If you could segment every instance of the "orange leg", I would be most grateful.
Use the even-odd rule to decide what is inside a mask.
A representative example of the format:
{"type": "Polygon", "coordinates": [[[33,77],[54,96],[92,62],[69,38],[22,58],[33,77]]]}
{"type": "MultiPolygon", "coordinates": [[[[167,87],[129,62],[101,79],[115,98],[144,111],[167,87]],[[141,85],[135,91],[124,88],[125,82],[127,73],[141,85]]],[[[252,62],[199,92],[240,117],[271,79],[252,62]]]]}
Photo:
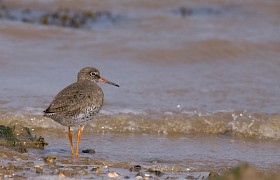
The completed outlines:
{"type": "Polygon", "coordinates": [[[68,127],[68,135],[70,144],[71,152],[72,156],[74,156],[74,151],[72,139],[72,135],[70,127],[68,127]]]}
{"type": "Polygon", "coordinates": [[[82,126],[81,124],[77,135],[76,153],[76,157],[78,157],[78,155],[79,151],[78,153],[79,148],[81,135],[84,128],[83,124],[82,126]]]}

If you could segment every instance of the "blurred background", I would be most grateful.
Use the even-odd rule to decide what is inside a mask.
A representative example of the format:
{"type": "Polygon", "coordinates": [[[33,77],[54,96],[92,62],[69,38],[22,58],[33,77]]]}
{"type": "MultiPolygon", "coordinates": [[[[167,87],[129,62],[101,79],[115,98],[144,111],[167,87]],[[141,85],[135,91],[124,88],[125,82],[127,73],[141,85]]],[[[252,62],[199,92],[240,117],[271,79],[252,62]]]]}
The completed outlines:
{"type": "MultiPolygon", "coordinates": [[[[211,142],[217,142],[222,144],[218,152],[200,152],[192,162],[193,168],[200,170],[210,168],[214,164],[219,168],[232,166],[244,161],[269,169],[276,169],[280,164],[275,157],[279,157],[280,122],[280,1],[276,0],[207,0],[203,1],[191,0],[154,1],[148,0],[82,0],[78,2],[73,0],[1,0],[0,8],[0,124],[12,125],[18,123],[33,128],[50,139],[66,129],[49,119],[42,117],[42,112],[49,104],[58,91],[76,81],[77,71],[86,66],[96,66],[105,78],[120,85],[119,89],[100,83],[105,95],[105,104],[99,116],[86,127],[86,133],[140,134],[166,136],[177,136],[188,139],[188,145],[193,145],[193,152],[201,148],[205,150],[213,148],[211,142]],[[206,137],[210,134],[223,139],[200,140],[206,146],[200,147],[191,136],[206,137]],[[241,145],[249,139],[252,144],[248,147],[241,145]],[[240,138],[236,147],[232,138],[240,138]],[[207,165],[205,156],[213,157],[207,165]],[[230,155],[226,153],[228,147],[232,147],[230,155]],[[204,166],[196,162],[199,158],[204,166]],[[44,133],[51,130],[53,134],[44,133]],[[227,144],[233,143],[233,147],[227,144]]],[[[184,143],[175,141],[175,146],[183,148],[177,154],[187,152],[184,143]]],[[[158,154],[166,158],[164,151],[166,144],[158,154]]],[[[182,156],[171,156],[170,160],[180,160],[182,156]]],[[[60,153],[59,149],[51,146],[50,151],[60,153]]],[[[144,142],[153,144],[155,140],[149,139],[144,142]]],[[[124,158],[127,153],[117,155],[124,158]]],[[[194,156],[191,152],[185,156],[194,156]]],[[[110,148],[117,145],[112,143],[110,148]]],[[[144,147],[140,144],[136,148],[144,147]]]]}

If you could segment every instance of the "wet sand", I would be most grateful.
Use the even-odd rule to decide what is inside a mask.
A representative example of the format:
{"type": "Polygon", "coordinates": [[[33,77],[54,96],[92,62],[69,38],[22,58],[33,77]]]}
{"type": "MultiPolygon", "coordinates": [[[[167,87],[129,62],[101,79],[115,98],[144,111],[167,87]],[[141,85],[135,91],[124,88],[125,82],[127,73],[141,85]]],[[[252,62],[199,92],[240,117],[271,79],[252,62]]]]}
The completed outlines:
{"type": "Polygon", "coordinates": [[[279,154],[273,142],[269,142],[249,140],[245,140],[241,138],[218,137],[192,136],[176,136],[170,137],[142,135],[126,135],[86,133],[82,139],[81,151],[87,149],[94,149],[95,153],[91,154],[80,153],[80,158],[74,158],[70,156],[70,150],[64,146],[67,142],[66,132],[65,136],[50,134],[45,137],[49,144],[44,150],[27,148],[27,152],[21,153],[12,146],[2,147],[1,155],[1,164],[0,173],[2,178],[56,178],[61,177],[78,178],[109,178],[109,175],[112,171],[118,173],[118,178],[123,179],[133,179],[142,176],[151,179],[160,179],[177,178],[181,179],[194,177],[200,179],[207,178],[211,172],[220,175],[229,173],[229,170],[237,167],[244,168],[242,164],[256,164],[257,166],[249,166],[251,172],[250,177],[254,177],[260,170],[273,177],[279,168],[278,161],[279,154]],[[270,150],[269,155],[263,158],[261,154],[265,151],[263,145],[270,150]],[[201,159],[201,157],[207,157],[207,159],[201,159]],[[239,160],[234,158],[239,156],[239,160]]]}
{"type": "MultiPolygon", "coordinates": [[[[42,150],[28,148],[26,153],[21,153],[17,151],[12,147],[3,147],[0,155],[2,165],[0,169],[1,178],[41,178],[48,179],[61,177],[76,178],[102,178],[109,179],[109,173],[114,172],[118,173],[118,178],[123,179],[133,179],[143,177],[150,179],[165,179],[172,178],[187,179],[192,177],[200,179],[207,178],[210,173],[218,173],[219,176],[228,174],[230,169],[239,168],[244,168],[242,164],[257,164],[257,166],[250,166],[249,177],[253,177],[262,174],[277,180],[275,173],[279,170],[278,160],[279,154],[273,142],[264,142],[237,138],[221,137],[190,136],[184,137],[170,137],[139,135],[93,134],[87,134],[83,136],[81,150],[90,149],[94,149],[96,153],[90,154],[80,153],[80,158],[71,158],[69,149],[64,147],[67,143],[67,136],[52,138],[54,135],[49,135],[45,138],[49,141],[49,145],[42,150]],[[265,151],[263,145],[270,150],[269,155],[263,158],[261,154],[265,151]],[[201,157],[208,157],[202,160],[201,157]],[[234,158],[239,157],[239,159],[234,158]]],[[[247,176],[247,170],[240,175],[247,176]]]]}

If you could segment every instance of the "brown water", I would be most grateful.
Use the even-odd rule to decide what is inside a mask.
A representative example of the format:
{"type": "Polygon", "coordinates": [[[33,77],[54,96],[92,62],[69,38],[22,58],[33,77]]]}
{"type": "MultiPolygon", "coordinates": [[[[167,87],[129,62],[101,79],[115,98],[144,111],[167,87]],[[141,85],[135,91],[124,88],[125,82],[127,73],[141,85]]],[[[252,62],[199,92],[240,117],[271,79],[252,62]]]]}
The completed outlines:
{"type": "Polygon", "coordinates": [[[95,120],[89,123],[82,139],[82,148],[94,148],[97,152],[93,158],[116,162],[127,162],[152,166],[164,166],[168,172],[174,171],[174,166],[184,172],[195,171],[205,172],[214,169],[221,171],[243,162],[247,162],[266,170],[279,170],[280,109],[280,34],[280,2],[276,0],[262,1],[237,1],[215,0],[202,2],[188,1],[82,1],[78,4],[73,1],[23,1],[3,1],[8,7],[15,8],[14,13],[20,18],[20,10],[27,8],[38,12],[66,7],[74,10],[87,9],[111,12],[116,21],[101,20],[80,29],[66,28],[28,23],[5,18],[0,21],[0,88],[1,92],[0,103],[0,123],[12,125],[16,123],[33,128],[35,132],[46,137],[50,144],[42,154],[52,153],[60,155],[71,154],[68,148],[66,128],[42,116],[42,112],[49,104],[58,91],[76,80],[76,74],[83,66],[94,66],[99,68],[104,77],[120,85],[120,89],[101,84],[105,94],[105,105],[95,120]]]}

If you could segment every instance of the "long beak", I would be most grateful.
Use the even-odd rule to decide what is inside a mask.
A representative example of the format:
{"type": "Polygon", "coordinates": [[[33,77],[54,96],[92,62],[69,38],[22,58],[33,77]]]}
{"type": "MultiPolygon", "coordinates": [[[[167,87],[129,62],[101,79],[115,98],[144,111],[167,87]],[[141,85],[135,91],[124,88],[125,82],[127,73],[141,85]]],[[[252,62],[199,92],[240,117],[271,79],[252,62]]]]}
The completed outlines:
{"type": "Polygon", "coordinates": [[[120,86],[116,84],[105,79],[101,77],[100,76],[99,81],[102,82],[107,83],[111,85],[113,85],[119,87],[120,87],[120,86]]]}

